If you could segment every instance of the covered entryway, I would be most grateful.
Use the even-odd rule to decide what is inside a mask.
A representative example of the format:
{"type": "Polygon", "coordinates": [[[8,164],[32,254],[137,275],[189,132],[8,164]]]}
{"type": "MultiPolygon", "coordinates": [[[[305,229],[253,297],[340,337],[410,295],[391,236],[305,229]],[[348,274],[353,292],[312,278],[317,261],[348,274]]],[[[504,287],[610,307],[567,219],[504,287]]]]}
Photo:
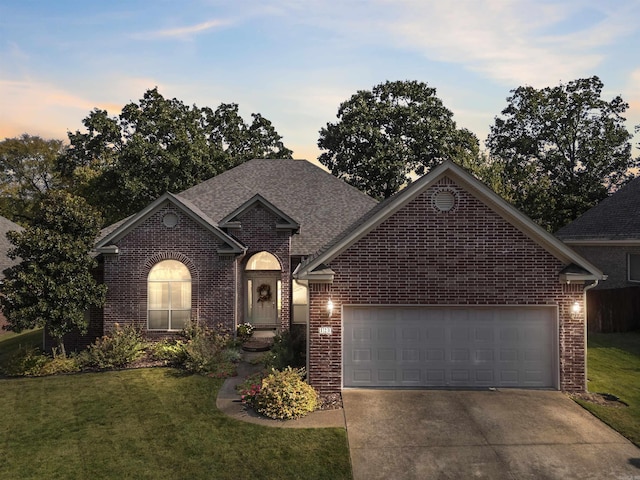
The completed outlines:
{"type": "Polygon", "coordinates": [[[431,307],[417,306],[345,306],[343,310],[343,386],[348,387],[493,387],[558,388],[558,366],[557,309],[552,306],[431,307]]]}
{"type": "Polygon", "coordinates": [[[255,254],[249,259],[245,268],[246,284],[246,314],[245,321],[252,323],[257,329],[278,329],[281,306],[281,266],[277,258],[269,252],[264,251],[255,254]]]}

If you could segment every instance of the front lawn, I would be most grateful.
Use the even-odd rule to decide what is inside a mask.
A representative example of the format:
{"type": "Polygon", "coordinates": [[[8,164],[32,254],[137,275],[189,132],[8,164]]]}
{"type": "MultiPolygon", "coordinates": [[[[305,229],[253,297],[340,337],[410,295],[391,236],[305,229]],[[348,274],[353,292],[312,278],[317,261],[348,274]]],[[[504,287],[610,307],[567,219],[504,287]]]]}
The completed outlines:
{"type": "Polygon", "coordinates": [[[640,332],[598,334],[588,333],[588,387],[590,392],[597,393],[609,393],[618,397],[629,406],[605,406],[579,400],[580,404],[606,423],[640,447],[640,332]]]}
{"type": "MultiPolygon", "coordinates": [[[[0,379],[0,452],[0,478],[23,479],[43,478],[80,479],[92,478],[169,479],[187,478],[228,479],[250,478],[255,479],[342,479],[351,478],[346,432],[342,429],[279,429],[244,423],[221,414],[216,407],[216,397],[223,380],[197,375],[186,375],[183,371],[167,368],[140,369],[31,378],[0,379]]],[[[0,338],[0,352],[4,342],[0,338]]]]}

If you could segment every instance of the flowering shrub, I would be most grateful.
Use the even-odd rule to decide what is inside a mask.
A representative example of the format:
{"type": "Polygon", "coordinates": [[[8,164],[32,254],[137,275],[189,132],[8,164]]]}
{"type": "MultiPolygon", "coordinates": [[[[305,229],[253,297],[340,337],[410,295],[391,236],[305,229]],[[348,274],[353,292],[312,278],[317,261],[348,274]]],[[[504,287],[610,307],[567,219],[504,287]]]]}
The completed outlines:
{"type": "Polygon", "coordinates": [[[255,400],[260,391],[262,385],[262,381],[266,374],[262,372],[258,372],[249,376],[236,387],[241,397],[242,403],[251,407],[255,407],[255,400]]]}
{"type": "Polygon", "coordinates": [[[248,322],[246,322],[237,326],[237,336],[240,340],[245,341],[249,339],[252,335],[254,330],[254,328],[252,324],[248,322]]]}
{"type": "Polygon", "coordinates": [[[304,369],[294,369],[288,367],[282,371],[272,370],[272,373],[263,379],[260,389],[255,395],[252,400],[253,405],[257,412],[268,417],[276,419],[294,419],[299,418],[315,410],[318,403],[318,396],[314,389],[303,380],[305,374],[304,369]]]}

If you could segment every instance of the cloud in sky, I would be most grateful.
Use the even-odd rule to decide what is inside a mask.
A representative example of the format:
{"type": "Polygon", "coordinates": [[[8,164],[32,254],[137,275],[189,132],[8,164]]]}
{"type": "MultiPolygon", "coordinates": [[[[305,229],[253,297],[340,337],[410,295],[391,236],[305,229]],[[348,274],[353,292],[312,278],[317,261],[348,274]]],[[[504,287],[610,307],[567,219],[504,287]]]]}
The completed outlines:
{"type": "Polygon", "coordinates": [[[229,20],[224,20],[215,19],[202,22],[197,24],[160,30],[156,31],[131,34],[133,38],[142,39],[176,38],[181,39],[186,39],[205,32],[223,27],[229,26],[232,22],[229,20]]]}
{"type": "Polygon", "coordinates": [[[399,12],[394,20],[380,26],[392,34],[393,40],[402,47],[414,49],[429,59],[466,65],[468,69],[508,85],[528,84],[539,87],[591,74],[603,60],[605,46],[630,32],[634,17],[620,15],[617,10],[607,10],[596,3],[589,7],[589,2],[575,2],[556,3],[532,1],[515,2],[496,0],[470,0],[457,2],[454,9],[449,2],[431,1],[397,0],[393,2],[399,12]]]}

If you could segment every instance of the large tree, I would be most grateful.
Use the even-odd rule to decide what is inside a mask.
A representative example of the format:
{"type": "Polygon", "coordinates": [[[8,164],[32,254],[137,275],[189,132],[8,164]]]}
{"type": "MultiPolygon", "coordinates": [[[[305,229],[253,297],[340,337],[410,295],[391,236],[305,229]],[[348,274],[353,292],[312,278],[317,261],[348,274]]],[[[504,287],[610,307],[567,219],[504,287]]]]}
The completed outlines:
{"type": "Polygon", "coordinates": [[[64,150],[63,141],[53,139],[49,140],[27,134],[18,137],[6,139],[0,143],[0,214],[16,222],[27,223],[32,220],[35,207],[49,190],[60,187],[60,179],[56,169],[57,159],[64,150]]]}
{"type": "Polygon", "coordinates": [[[497,162],[500,166],[503,187],[508,198],[535,221],[550,231],[554,231],[568,223],[606,197],[630,178],[629,170],[640,163],[631,156],[631,135],[625,127],[623,114],[628,106],[619,95],[608,101],[601,98],[603,83],[596,76],[538,90],[526,85],[511,91],[507,106],[495,120],[487,140],[492,162],[497,162]]]}
{"type": "Polygon", "coordinates": [[[53,191],[45,195],[39,206],[32,225],[19,232],[14,231],[6,234],[14,247],[7,253],[11,259],[21,259],[19,263],[5,270],[5,278],[0,285],[0,306],[8,321],[8,329],[18,332],[35,327],[45,327],[50,335],[55,339],[64,355],[63,335],[77,330],[85,334],[87,329],[86,310],[92,306],[103,306],[105,299],[106,287],[97,283],[91,272],[97,262],[89,254],[98,233],[101,220],[99,214],[80,197],[76,197],[62,191],[53,191]]]}
{"type": "Polygon", "coordinates": [[[215,110],[186,105],[178,99],[166,99],[154,88],[146,92],[140,102],[126,104],[118,117],[110,117],[106,111],[95,109],[83,121],[86,132],[69,133],[70,147],[60,163],[60,169],[72,184],[75,192],[85,197],[92,205],[101,208],[108,222],[116,221],[140,209],[166,191],[179,192],[251,158],[291,158],[292,152],[283,145],[281,137],[270,122],[259,114],[253,114],[251,124],[246,124],[240,115],[236,104],[222,104],[215,110]]]}
{"type": "Polygon", "coordinates": [[[319,161],[330,169],[332,173],[372,196],[380,199],[389,197],[411,181],[412,177],[424,174],[428,169],[448,158],[468,167],[474,167],[478,161],[479,142],[473,133],[465,129],[458,129],[452,119],[453,115],[436,95],[436,90],[421,82],[413,81],[387,81],[368,90],[359,91],[340,105],[337,116],[339,120],[321,129],[318,145],[325,152],[320,155],[319,161]]]}

